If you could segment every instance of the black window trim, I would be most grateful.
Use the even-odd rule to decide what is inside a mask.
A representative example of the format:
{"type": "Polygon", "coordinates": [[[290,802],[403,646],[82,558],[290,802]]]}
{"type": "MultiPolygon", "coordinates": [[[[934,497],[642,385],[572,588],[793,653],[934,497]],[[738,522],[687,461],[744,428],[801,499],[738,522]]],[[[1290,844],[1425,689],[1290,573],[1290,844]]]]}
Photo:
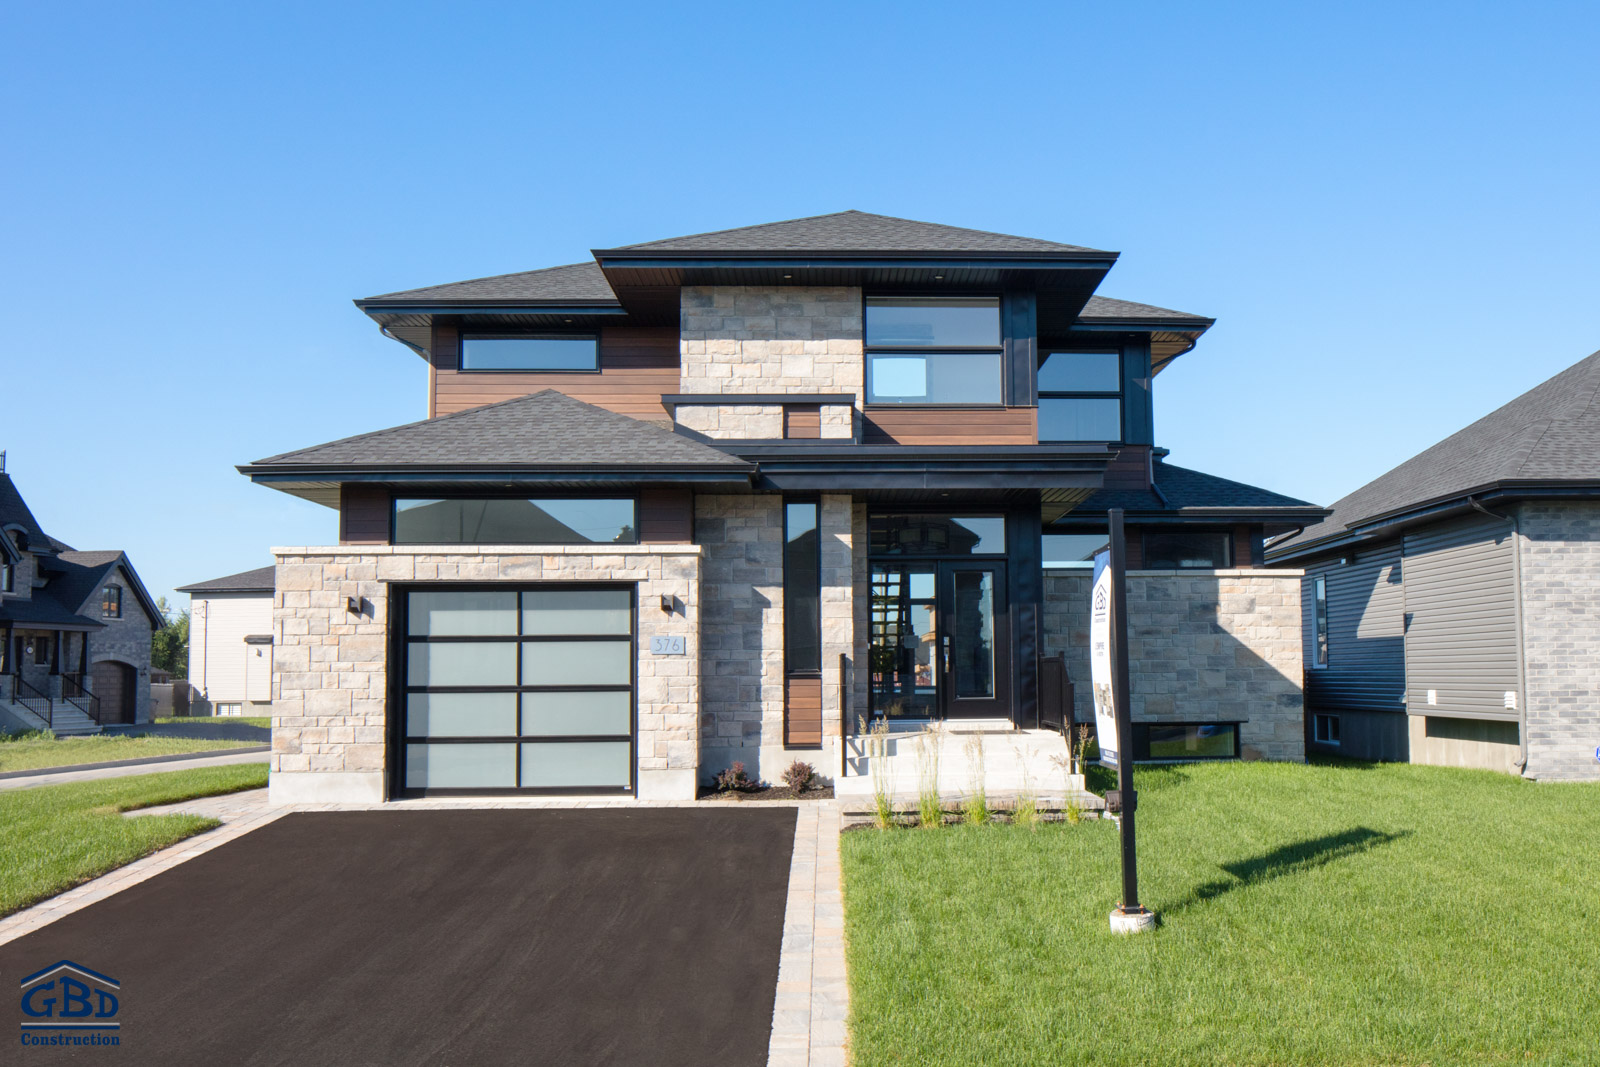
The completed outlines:
{"type": "Polygon", "coordinates": [[[1244,720],[1209,721],[1195,720],[1167,721],[1161,719],[1133,722],[1133,758],[1137,763],[1168,764],[1199,762],[1222,762],[1242,759],[1242,727],[1244,720]],[[1148,727],[1200,727],[1205,726],[1232,726],[1233,752],[1228,756],[1205,756],[1152,758],[1149,754],[1148,727]]]}
{"type": "Polygon", "coordinates": [[[637,582],[461,582],[442,581],[397,583],[390,586],[392,631],[387,758],[394,798],[433,796],[636,796],[638,791],[638,731],[639,599],[637,582]],[[480,736],[418,739],[406,732],[406,696],[420,692],[622,692],[631,694],[628,735],[522,735],[520,699],[517,708],[517,735],[480,736]],[[630,747],[629,784],[625,787],[604,787],[414,788],[405,780],[406,746],[415,743],[438,744],[501,743],[515,746],[514,781],[521,782],[522,744],[626,741],[630,747]],[[410,594],[417,592],[512,592],[518,594],[516,613],[519,632],[522,625],[522,593],[533,591],[628,591],[630,598],[630,629],[628,634],[494,635],[410,635],[409,630],[410,594]],[[409,644],[513,642],[516,646],[516,686],[411,686],[405,670],[409,644]],[[629,682],[601,685],[522,685],[522,648],[523,644],[587,640],[627,641],[629,648],[629,682]]]}
{"type": "Polygon", "coordinates": [[[1182,571],[1202,573],[1209,571],[1233,569],[1236,565],[1233,527],[1194,524],[1140,529],[1140,570],[1182,571]],[[1195,534],[1222,535],[1225,559],[1221,567],[1158,567],[1151,564],[1147,546],[1147,539],[1151,535],[1195,534]]]}
{"type": "Polygon", "coordinates": [[[903,292],[869,291],[863,287],[861,294],[863,365],[863,407],[867,410],[935,410],[942,409],[965,410],[1004,410],[1011,386],[1010,375],[1005,356],[1007,332],[1005,295],[998,291],[972,291],[940,292],[911,291],[903,292]],[[869,300],[875,298],[892,298],[936,300],[979,299],[994,299],[999,323],[999,342],[993,346],[929,346],[873,345],[867,342],[867,310],[869,300]],[[994,355],[1000,359],[1000,401],[973,403],[872,401],[871,396],[871,359],[876,354],[893,355],[954,355],[971,354],[994,355]]]}
{"type": "Polygon", "coordinates": [[[1007,512],[990,507],[956,508],[934,504],[908,504],[900,507],[891,506],[869,507],[867,513],[867,553],[870,560],[889,561],[922,560],[1010,560],[1011,515],[1007,512]],[[997,552],[960,554],[946,553],[901,554],[876,552],[872,548],[872,524],[874,517],[883,515],[926,515],[968,518],[998,518],[1002,520],[1004,533],[1002,540],[1006,546],[997,552]]]}
{"type": "Polygon", "coordinates": [[[101,612],[102,618],[120,619],[122,615],[122,587],[112,583],[104,586],[101,593],[101,612]]]}
{"type": "MultiPolygon", "coordinates": [[[[1113,353],[1117,360],[1117,376],[1119,387],[1113,391],[1073,390],[1068,391],[1054,390],[1047,391],[1040,387],[1036,387],[1036,401],[1042,410],[1045,400],[1102,399],[1115,399],[1118,403],[1118,437],[1112,444],[1121,444],[1127,440],[1127,404],[1124,387],[1126,368],[1126,352],[1122,346],[1099,346],[1078,348],[1054,347],[1042,349],[1035,373],[1035,380],[1037,386],[1038,373],[1052,355],[1093,354],[1113,353]]],[[[1077,443],[1065,439],[1045,438],[1042,433],[1038,436],[1040,443],[1077,443]]]]}
{"type": "Polygon", "coordinates": [[[456,372],[462,374],[601,374],[601,334],[592,330],[568,332],[541,330],[537,331],[462,331],[458,333],[457,340],[456,372]],[[593,340],[595,345],[595,367],[588,369],[558,368],[467,368],[466,363],[466,343],[469,339],[512,340],[562,339],[567,340],[586,339],[593,340]]]}
{"type": "Polygon", "coordinates": [[[557,492],[541,493],[537,496],[512,490],[478,492],[458,491],[444,491],[426,494],[419,491],[390,493],[388,543],[392,545],[416,546],[421,545],[479,545],[484,544],[590,546],[598,549],[609,546],[626,547],[645,544],[641,539],[639,521],[641,501],[639,492],[601,494],[576,492],[557,492]],[[400,541],[396,539],[399,504],[402,500],[487,500],[491,499],[534,500],[630,500],[633,506],[633,540],[604,542],[495,541],[474,542],[438,542],[400,541]]]}
{"type": "Polygon", "coordinates": [[[807,494],[782,496],[783,516],[784,555],[786,564],[789,540],[788,533],[788,509],[791,504],[810,504],[816,509],[816,541],[817,549],[815,594],[818,614],[817,636],[818,664],[817,668],[792,668],[789,663],[790,645],[787,607],[788,603],[789,579],[786,565],[784,569],[783,583],[785,611],[783,648],[784,660],[784,677],[789,678],[812,678],[821,677],[823,660],[822,651],[823,639],[821,614],[822,598],[822,568],[821,561],[822,535],[822,509],[820,496],[807,494]]]}

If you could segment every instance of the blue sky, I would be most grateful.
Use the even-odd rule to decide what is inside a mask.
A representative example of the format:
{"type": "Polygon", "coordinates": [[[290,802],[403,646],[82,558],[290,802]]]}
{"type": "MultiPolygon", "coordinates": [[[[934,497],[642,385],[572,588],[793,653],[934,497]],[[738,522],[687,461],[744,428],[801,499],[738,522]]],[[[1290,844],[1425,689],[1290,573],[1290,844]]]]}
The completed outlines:
{"type": "Polygon", "coordinates": [[[1178,463],[1327,503],[1600,347],[1600,91],[1593,77],[1600,13],[1592,4],[1036,5],[843,4],[687,5],[381,4],[12,5],[0,116],[0,270],[13,310],[0,365],[0,438],[13,476],[47,530],[80,548],[124,547],[154,592],[268,563],[270,545],[327,543],[336,536],[333,512],[247,483],[233,464],[425,415],[425,365],[349,305],[355,296],[581,260],[593,248],[853,208],[1122,251],[1101,293],[1216,316],[1217,327],[1157,382],[1157,437],[1178,463]]]}

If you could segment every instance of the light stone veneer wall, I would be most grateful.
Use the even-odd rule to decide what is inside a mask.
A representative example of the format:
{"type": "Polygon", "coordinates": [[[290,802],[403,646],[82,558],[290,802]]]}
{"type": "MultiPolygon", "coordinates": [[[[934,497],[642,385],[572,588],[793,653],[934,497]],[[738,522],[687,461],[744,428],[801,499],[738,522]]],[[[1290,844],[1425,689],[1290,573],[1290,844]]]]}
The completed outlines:
{"type": "MultiPolygon", "coordinates": [[[[1239,569],[1210,571],[1130,571],[1127,577],[1133,717],[1135,721],[1242,722],[1240,741],[1244,759],[1304,760],[1303,681],[1300,605],[1300,571],[1239,569]]],[[[1079,569],[1054,569],[1045,571],[1044,644],[1046,654],[1063,653],[1075,688],[1075,710],[1078,721],[1093,721],[1088,639],[1091,572],[1079,569]]]]}
{"type": "MultiPolygon", "coordinates": [[[[681,289],[680,343],[681,389],[684,393],[819,393],[854,394],[855,408],[829,404],[821,414],[823,438],[852,438],[857,432],[854,415],[863,402],[864,372],[861,289],[850,287],[778,287],[696,286],[681,289]]],[[[776,433],[748,435],[782,437],[780,412],[776,433]]]]}
{"type": "Polygon", "coordinates": [[[270,760],[270,796],[273,803],[378,802],[387,796],[385,758],[389,596],[390,582],[638,582],[637,780],[640,798],[693,799],[700,741],[698,661],[701,641],[701,549],[692,545],[636,545],[607,550],[591,546],[407,546],[278,547],[274,601],[273,748],[270,760]],[[685,636],[686,656],[651,656],[651,635],[685,636]],[[674,596],[677,608],[670,616],[659,608],[661,595],[674,596]],[[364,601],[360,617],[347,613],[347,597],[364,601]]]}
{"type": "Polygon", "coordinates": [[[1528,502],[1519,507],[1518,524],[1521,581],[1528,762],[1525,774],[1538,779],[1600,779],[1600,590],[1600,501],[1528,502]]]}
{"type": "Polygon", "coordinates": [[[750,440],[783,438],[784,434],[783,408],[779,405],[684,405],[677,406],[675,413],[676,424],[685,429],[716,439],[750,440]]]}

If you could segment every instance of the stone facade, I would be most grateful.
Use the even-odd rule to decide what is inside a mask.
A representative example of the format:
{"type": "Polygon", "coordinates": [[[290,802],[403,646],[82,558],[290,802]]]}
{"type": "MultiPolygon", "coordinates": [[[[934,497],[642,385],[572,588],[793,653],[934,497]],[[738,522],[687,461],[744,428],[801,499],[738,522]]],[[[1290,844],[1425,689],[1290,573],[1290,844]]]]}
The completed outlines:
{"type": "Polygon", "coordinates": [[[376,802],[387,796],[385,757],[387,721],[389,591],[392,582],[638,582],[637,775],[641,798],[693,798],[699,748],[699,678],[693,666],[701,650],[700,547],[689,545],[632,545],[607,548],[587,545],[528,548],[524,546],[355,546],[278,549],[274,609],[273,744],[270,785],[273,802],[376,802]],[[684,636],[686,656],[654,657],[647,652],[652,635],[684,636]],[[664,595],[673,596],[677,609],[669,615],[656,607],[664,595]],[[362,615],[347,612],[347,598],[361,598],[362,615]]]}
{"type": "Polygon", "coordinates": [[[781,405],[722,405],[682,404],[675,409],[676,424],[681,428],[715,439],[751,440],[764,439],[780,439],[784,437],[784,413],[781,405]]]}
{"type": "MultiPolygon", "coordinates": [[[[1134,721],[1241,722],[1241,750],[1245,759],[1304,760],[1303,681],[1300,623],[1300,571],[1221,570],[1217,571],[1130,571],[1127,577],[1133,717],[1134,721]]],[[[1083,568],[1045,571],[1044,653],[1063,654],[1075,689],[1075,714],[1080,721],[1093,721],[1088,638],[1091,573],[1083,568]]]]}
{"type": "MultiPolygon", "coordinates": [[[[825,739],[839,737],[841,681],[839,676],[841,655],[847,656],[847,663],[865,662],[857,658],[855,617],[856,597],[855,581],[858,547],[864,564],[865,537],[857,537],[854,521],[855,508],[850,495],[822,495],[819,508],[820,580],[820,622],[821,630],[823,735],[825,739]]],[[[818,766],[818,770],[825,774],[831,773],[830,768],[818,766]]]]}
{"type": "Polygon", "coordinates": [[[1528,502],[1519,507],[1518,522],[1523,630],[1524,688],[1528,764],[1525,773],[1539,779],[1600,779],[1600,638],[1600,501],[1528,502]]]}
{"type": "MultiPolygon", "coordinates": [[[[105,661],[115,661],[134,667],[136,674],[135,722],[150,722],[153,716],[150,685],[150,668],[154,622],[147,616],[133,590],[128,575],[119,566],[107,579],[105,584],[121,586],[121,617],[100,619],[106,626],[89,636],[89,667],[92,674],[94,664],[105,661]]],[[[77,661],[63,659],[62,671],[76,670],[77,661]]],[[[98,593],[88,611],[94,617],[98,617],[98,593]]]]}
{"type": "MultiPolygon", "coordinates": [[[[864,388],[863,321],[861,290],[848,287],[765,287],[701,286],[682,289],[680,346],[681,390],[685,393],[819,393],[852,394],[856,398],[854,409],[832,404],[822,411],[822,436],[829,439],[855,436],[854,413],[862,405],[864,388]]],[[[782,436],[780,412],[777,433],[751,436],[782,436]]]]}

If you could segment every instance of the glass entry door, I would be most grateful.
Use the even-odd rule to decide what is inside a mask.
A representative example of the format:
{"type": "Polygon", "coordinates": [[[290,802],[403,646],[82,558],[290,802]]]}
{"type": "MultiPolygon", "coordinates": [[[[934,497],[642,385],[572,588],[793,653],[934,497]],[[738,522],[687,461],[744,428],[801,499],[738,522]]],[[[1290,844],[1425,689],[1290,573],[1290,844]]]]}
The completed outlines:
{"type": "Polygon", "coordinates": [[[949,561],[921,563],[873,563],[871,570],[869,688],[872,713],[895,721],[955,717],[1010,717],[1010,664],[1004,563],[949,561]]]}

